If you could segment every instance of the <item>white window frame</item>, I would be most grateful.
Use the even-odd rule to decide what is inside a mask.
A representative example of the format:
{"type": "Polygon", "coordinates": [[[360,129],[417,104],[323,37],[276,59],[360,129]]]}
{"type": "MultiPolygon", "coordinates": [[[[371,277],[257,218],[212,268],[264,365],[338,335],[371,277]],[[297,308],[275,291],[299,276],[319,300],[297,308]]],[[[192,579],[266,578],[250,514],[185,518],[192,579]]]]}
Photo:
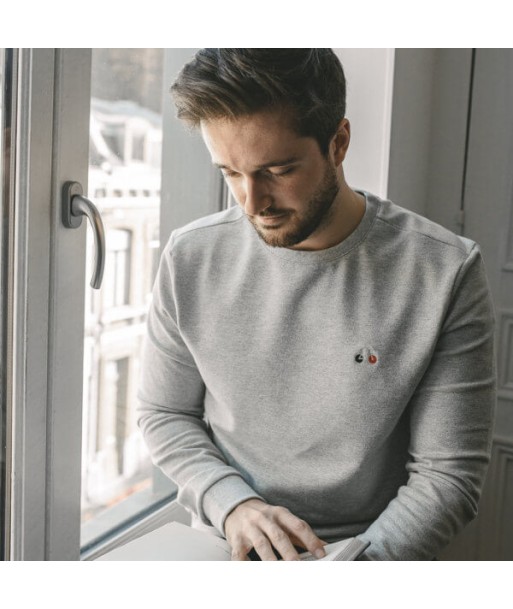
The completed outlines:
{"type": "Polygon", "coordinates": [[[11,375],[7,382],[11,385],[11,401],[8,405],[11,422],[9,447],[10,451],[10,502],[6,507],[10,513],[6,525],[6,560],[43,560],[46,553],[47,535],[46,508],[48,485],[46,470],[47,455],[48,329],[49,320],[50,244],[50,225],[47,214],[52,191],[51,178],[53,100],[53,81],[55,54],[52,48],[36,53],[24,49],[18,51],[18,104],[16,146],[16,173],[14,230],[15,234],[13,306],[13,355],[11,375]],[[37,315],[33,314],[31,303],[38,303],[37,315]],[[32,126],[36,119],[39,125],[37,129],[32,126]]]}
{"type": "Polygon", "coordinates": [[[12,375],[11,496],[8,529],[8,560],[78,560],[80,556],[80,477],[82,380],[77,376],[82,364],[83,350],[71,347],[83,342],[81,326],[59,323],[71,313],[83,316],[83,291],[66,290],[67,278],[74,277],[85,283],[84,249],[86,232],[66,230],[61,222],[61,186],[66,179],[73,179],[86,184],[88,147],[75,144],[88,138],[89,84],[91,49],[19,49],[19,60],[15,216],[14,346],[12,375]],[[65,246],[70,256],[59,255],[65,246]],[[52,298],[58,289],[63,298],[52,298]],[[74,102],[69,104],[70,91],[74,102]]]}
{"type": "MultiPolygon", "coordinates": [[[[78,230],[64,228],[61,219],[61,191],[64,181],[79,181],[87,194],[91,63],[92,49],[20,49],[18,67],[18,99],[16,179],[14,230],[15,234],[13,305],[13,360],[8,382],[10,428],[9,435],[6,552],[6,560],[90,560],[164,522],[187,519],[184,511],[174,501],[159,507],[132,524],[113,532],[98,545],[81,552],[81,459],[82,453],[83,327],[86,278],[86,219],[78,230]]],[[[161,248],[165,245],[171,230],[199,216],[219,210],[220,175],[212,167],[201,139],[192,137],[173,115],[173,109],[169,103],[165,109],[168,146],[164,145],[163,206],[160,220],[161,248]],[[189,208],[166,205],[171,191],[175,200],[185,194],[189,208]],[[184,145],[177,150],[177,136],[184,145]],[[191,167],[191,156],[199,161],[191,167]]],[[[165,80],[170,82],[176,74],[176,66],[184,63],[197,49],[173,49],[169,56],[175,65],[166,65],[165,80]]]]}

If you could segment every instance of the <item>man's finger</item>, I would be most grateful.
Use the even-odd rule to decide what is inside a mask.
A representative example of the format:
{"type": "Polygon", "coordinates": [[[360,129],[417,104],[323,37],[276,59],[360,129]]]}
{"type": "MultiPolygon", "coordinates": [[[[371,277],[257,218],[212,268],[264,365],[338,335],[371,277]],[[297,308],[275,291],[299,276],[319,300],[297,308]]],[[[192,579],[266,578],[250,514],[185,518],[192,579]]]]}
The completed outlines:
{"type": "Polygon", "coordinates": [[[248,561],[250,560],[246,552],[240,551],[232,551],[231,560],[234,561],[248,561]]]}
{"type": "Polygon", "coordinates": [[[283,560],[299,560],[299,555],[294,546],[290,538],[288,533],[279,526],[275,524],[271,524],[265,528],[265,532],[273,546],[279,553],[283,560]]]}
{"type": "Polygon", "coordinates": [[[290,513],[282,515],[281,519],[281,523],[285,530],[289,533],[291,537],[296,539],[298,543],[297,544],[307,549],[310,553],[318,558],[322,558],[327,555],[323,546],[326,545],[313,531],[309,525],[303,520],[290,513]]]}
{"type": "Polygon", "coordinates": [[[261,532],[252,539],[253,546],[255,550],[260,557],[262,561],[276,561],[278,560],[272,548],[270,540],[264,535],[261,532]]]}
{"type": "Polygon", "coordinates": [[[252,544],[248,541],[242,537],[235,540],[231,543],[232,552],[231,555],[231,561],[249,561],[251,560],[248,555],[252,548],[252,544]]]}

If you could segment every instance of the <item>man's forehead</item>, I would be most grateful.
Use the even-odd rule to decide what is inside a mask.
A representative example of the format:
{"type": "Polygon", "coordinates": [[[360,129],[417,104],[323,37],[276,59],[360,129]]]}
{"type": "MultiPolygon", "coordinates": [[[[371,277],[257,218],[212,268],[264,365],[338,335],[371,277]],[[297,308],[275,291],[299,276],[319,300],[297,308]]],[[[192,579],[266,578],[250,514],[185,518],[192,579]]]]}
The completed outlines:
{"type": "Polygon", "coordinates": [[[201,119],[200,124],[219,124],[250,125],[254,124],[262,127],[269,126],[269,128],[278,125],[284,129],[289,129],[294,132],[294,123],[295,111],[291,108],[282,106],[267,108],[250,112],[236,116],[224,116],[201,119]]]}
{"type": "Polygon", "coordinates": [[[280,137],[285,137],[292,140],[300,138],[297,132],[293,129],[292,122],[280,112],[259,112],[257,113],[231,118],[217,118],[201,121],[200,126],[203,135],[207,134],[211,138],[219,139],[219,137],[243,137],[248,140],[277,139],[280,137]]]}
{"type": "Polygon", "coordinates": [[[214,164],[220,167],[225,167],[242,160],[246,161],[256,168],[262,168],[289,164],[299,161],[316,142],[313,138],[301,136],[290,127],[290,122],[275,115],[266,115],[261,113],[233,119],[213,119],[201,122],[201,132],[214,164]]]}

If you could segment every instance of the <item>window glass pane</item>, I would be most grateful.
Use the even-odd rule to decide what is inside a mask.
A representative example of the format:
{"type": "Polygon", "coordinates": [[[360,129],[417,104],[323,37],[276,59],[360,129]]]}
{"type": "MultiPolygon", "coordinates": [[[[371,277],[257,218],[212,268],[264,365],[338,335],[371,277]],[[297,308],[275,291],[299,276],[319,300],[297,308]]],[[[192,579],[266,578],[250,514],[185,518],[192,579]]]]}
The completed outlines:
{"type": "MultiPolygon", "coordinates": [[[[101,212],[106,234],[106,263],[101,290],[86,289],[86,308],[84,332],[84,398],[82,484],[82,547],[88,546],[174,494],[176,487],[153,467],[136,423],[135,413],[140,351],[145,319],[160,254],[159,234],[163,87],[163,49],[93,49],[89,177],[88,194],[101,212]]],[[[94,241],[88,227],[86,281],[90,280],[94,241]]]]}

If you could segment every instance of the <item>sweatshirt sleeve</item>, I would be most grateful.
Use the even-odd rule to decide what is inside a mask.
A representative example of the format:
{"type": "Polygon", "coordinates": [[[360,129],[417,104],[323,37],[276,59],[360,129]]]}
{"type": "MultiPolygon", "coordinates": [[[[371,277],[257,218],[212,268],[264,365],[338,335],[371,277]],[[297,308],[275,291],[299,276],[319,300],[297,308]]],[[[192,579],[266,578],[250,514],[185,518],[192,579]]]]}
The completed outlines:
{"type": "Polygon", "coordinates": [[[172,235],[162,255],[153,290],[153,295],[148,314],[143,345],[138,397],[137,420],[153,461],[178,487],[178,502],[190,511],[194,512],[204,524],[215,526],[224,536],[224,519],[240,503],[251,498],[261,498],[245,481],[240,473],[226,463],[222,455],[210,438],[204,418],[204,401],[205,387],[194,360],[181,335],[176,313],[173,274],[172,235]]]}
{"type": "Polygon", "coordinates": [[[363,560],[432,560],[459,531],[477,515],[478,503],[490,457],[493,415],[496,397],[494,338],[494,313],[482,258],[478,246],[474,245],[459,271],[454,284],[452,296],[431,361],[409,404],[410,430],[409,460],[407,464],[408,480],[373,524],[359,537],[372,543],[363,560]]]}

